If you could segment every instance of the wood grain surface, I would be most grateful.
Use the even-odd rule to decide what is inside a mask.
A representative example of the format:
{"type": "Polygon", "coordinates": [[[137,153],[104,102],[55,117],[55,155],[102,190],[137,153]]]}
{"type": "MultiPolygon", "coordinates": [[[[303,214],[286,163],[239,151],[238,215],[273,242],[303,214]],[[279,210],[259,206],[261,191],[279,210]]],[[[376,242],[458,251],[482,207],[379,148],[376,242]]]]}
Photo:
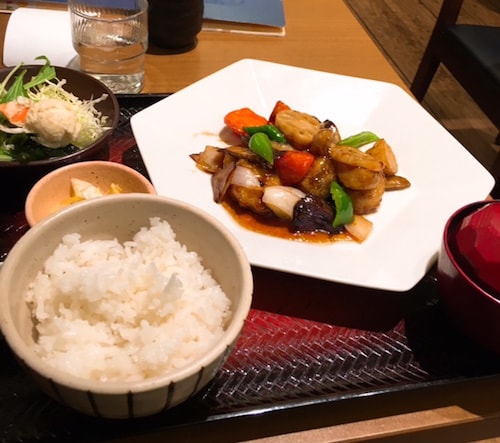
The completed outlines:
{"type": "MultiPolygon", "coordinates": [[[[408,86],[412,81],[429,38],[441,5],[440,0],[354,0],[344,0],[398,72],[408,86]]],[[[433,80],[423,103],[429,112],[445,127],[486,167],[498,178],[500,177],[500,146],[494,144],[497,130],[468,95],[446,69],[441,66],[433,80]]],[[[500,26],[500,2],[496,0],[465,0],[459,18],[459,23],[483,24],[500,26]]]]}

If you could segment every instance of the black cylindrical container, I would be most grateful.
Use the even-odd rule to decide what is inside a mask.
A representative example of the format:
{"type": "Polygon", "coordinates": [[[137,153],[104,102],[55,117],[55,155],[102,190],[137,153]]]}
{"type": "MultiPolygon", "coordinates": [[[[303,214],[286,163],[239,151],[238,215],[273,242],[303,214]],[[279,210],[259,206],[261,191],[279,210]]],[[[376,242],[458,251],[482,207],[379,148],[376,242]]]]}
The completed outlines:
{"type": "Polygon", "coordinates": [[[180,53],[189,51],[195,48],[197,44],[197,35],[202,30],[204,3],[204,0],[149,0],[149,42],[151,46],[151,51],[155,51],[155,49],[162,49],[169,53],[180,53]]]}

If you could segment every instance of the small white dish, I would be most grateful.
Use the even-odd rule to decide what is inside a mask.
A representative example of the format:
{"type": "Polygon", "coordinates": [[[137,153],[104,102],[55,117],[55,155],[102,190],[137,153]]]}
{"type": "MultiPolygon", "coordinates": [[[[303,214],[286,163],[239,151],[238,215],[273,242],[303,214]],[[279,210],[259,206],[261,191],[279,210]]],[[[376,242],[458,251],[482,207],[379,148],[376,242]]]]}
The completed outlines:
{"type": "Polygon", "coordinates": [[[444,227],[449,216],[458,208],[470,202],[485,198],[494,186],[494,179],[482,165],[404,90],[394,84],[345,76],[245,58],[148,107],[131,118],[132,129],[152,181],[158,193],[188,202],[210,213],[221,221],[237,236],[253,265],[338,282],[372,288],[399,291],[409,290],[422,278],[436,260],[444,227]],[[224,126],[223,117],[229,111],[246,106],[267,117],[278,99],[295,109],[313,114],[321,120],[329,119],[336,123],[342,135],[348,136],[364,130],[372,131],[389,142],[395,152],[399,165],[399,174],[410,180],[412,187],[403,191],[386,193],[378,211],[368,217],[374,224],[373,232],[365,242],[336,242],[332,244],[303,243],[271,237],[246,230],[236,223],[223,207],[213,201],[209,175],[200,171],[189,155],[203,150],[206,144],[225,146],[218,135],[224,126]]]}

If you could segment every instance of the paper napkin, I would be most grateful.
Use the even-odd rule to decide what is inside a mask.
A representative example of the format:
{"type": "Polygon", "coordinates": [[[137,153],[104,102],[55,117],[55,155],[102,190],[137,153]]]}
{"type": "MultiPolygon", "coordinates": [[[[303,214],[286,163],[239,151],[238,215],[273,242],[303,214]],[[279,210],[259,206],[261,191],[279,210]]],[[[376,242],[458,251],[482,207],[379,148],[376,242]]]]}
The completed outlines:
{"type": "Polygon", "coordinates": [[[15,66],[20,63],[29,64],[42,64],[44,61],[36,61],[35,58],[42,55],[47,56],[53,66],[68,66],[73,58],[77,55],[72,45],[71,30],[69,15],[68,11],[28,8],[18,8],[12,13],[7,26],[4,45],[3,62],[5,66],[15,66]]]}

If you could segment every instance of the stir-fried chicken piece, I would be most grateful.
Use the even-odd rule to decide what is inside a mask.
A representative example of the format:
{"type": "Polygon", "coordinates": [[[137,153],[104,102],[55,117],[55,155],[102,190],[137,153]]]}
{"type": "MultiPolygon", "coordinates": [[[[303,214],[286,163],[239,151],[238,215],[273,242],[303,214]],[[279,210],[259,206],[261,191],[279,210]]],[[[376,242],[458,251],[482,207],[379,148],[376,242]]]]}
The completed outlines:
{"type": "Polygon", "coordinates": [[[358,190],[368,190],[376,188],[379,184],[380,181],[384,179],[383,171],[376,172],[362,167],[348,165],[340,162],[335,164],[335,170],[339,181],[347,188],[358,190]]]}
{"type": "Polygon", "coordinates": [[[298,185],[301,190],[307,194],[311,194],[323,199],[327,199],[330,194],[330,185],[333,180],[335,180],[335,169],[332,160],[326,156],[319,156],[321,157],[316,157],[309,171],[306,176],[298,185]]]}
{"type": "Polygon", "coordinates": [[[366,153],[374,157],[383,162],[384,166],[383,172],[386,176],[395,175],[398,171],[398,164],[394,153],[388,143],[384,139],[380,139],[375,143],[373,147],[367,150],[366,153]]]}
{"type": "Polygon", "coordinates": [[[321,124],[319,129],[314,136],[310,148],[310,152],[316,155],[323,156],[328,155],[329,149],[336,145],[340,140],[340,135],[338,130],[335,124],[328,120],[326,120],[321,124]]]}
{"type": "Polygon", "coordinates": [[[353,206],[354,214],[361,215],[372,213],[376,211],[380,204],[385,190],[385,185],[384,180],[380,180],[380,181],[376,188],[368,190],[356,190],[346,189],[346,191],[351,198],[353,206]]]}

